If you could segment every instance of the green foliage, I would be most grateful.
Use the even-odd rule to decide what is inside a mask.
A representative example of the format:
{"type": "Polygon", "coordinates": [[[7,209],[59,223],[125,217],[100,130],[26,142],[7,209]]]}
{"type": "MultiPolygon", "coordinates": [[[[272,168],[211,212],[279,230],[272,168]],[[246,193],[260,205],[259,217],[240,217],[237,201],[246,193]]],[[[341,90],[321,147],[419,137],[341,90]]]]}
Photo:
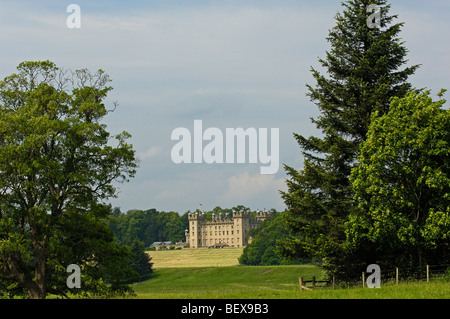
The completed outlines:
{"type": "Polygon", "coordinates": [[[144,211],[140,210],[129,211],[128,213],[121,213],[119,209],[116,209],[109,224],[110,228],[114,232],[117,242],[124,245],[131,245],[136,239],[143,242],[144,246],[149,247],[154,241],[171,241],[176,242],[185,240],[185,231],[188,227],[187,213],[180,216],[177,212],[159,212],[154,209],[144,211]]]}
{"type": "Polygon", "coordinates": [[[374,115],[366,140],[361,146],[360,161],[352,172],[351,179],[359,209],[352,214],[346,226],[346,232],[350,248],[363,256],[379,263],[412,270],[426,264],[449,264],[450,258],[450,111],[442,108],[446,100],[433,102],[428,91],[421,94],[410,93],[404,98],[394,98],[389,112],[382,116],[374,115]]]}
{"type": "Polygon", "coordinates": [[[130,248],[131,252],[133,256],[131,260],[131,268],[139,275],[136,277],[129,278],[129,282],[143,281],[149,279],[153,271],[152,268],[153,263],[151,263],[151,259],[147,253],[145,253],[145,248],[144,243],[138,240],[134,240],[130,248]]]}
{"type": "Polygon", "coordinates": [[[112,290],[119,287],[120,278],[127,270],[126,263],[129,251],[114,242],[112,233],[103,221],[109,214],[110,208],[101,203],[117,194],[112,181],[124,181],[134,176],[136,165],[135,152],[126,141],[130,136],[126,131],[112,137],[101,120],[108,112],[103,101],[112,88],[106,84],[111,80],[101,69],[93,74],[86,70],[72,72],[58,69],[51,61],[19,63],[18,73],[8,76],[0,82],[0,266],[1,290],[7,294],[19,290],[31,298],[44,298],[50,293],[64,296],[68,291],[66,284],[66,267],[70,264],[77,264],[82,267],[83,284],[79,292],[96,292],[105,288],[105,283],[110,282],[112,290]]]}
{"type": "Polygon", "coordinates": [[[250,230],[249,235],[252,239],[251,243],[244,248],[243,253],[239,259],[239,263],[243,265],[281,265],[301,262],[298,260],[294,261],[280,255],[278,249],[279,241],[288,238],[289,233],[283,221],[282,213],[275,213],[273,217],[269,219],[267,219],[257,228],[250,230]]]}
{"type": "Polygon", "coordinates": [[[350,213],[356,207],[353,197],[353,191],[349,176],[356,162],[360,143],[365,140],[373,112],[377,111],[380,117],[389,110],[389,102],[392,97],[403,97],[412,87],[407,81],[408,77],[414,73],[418,66],[414,66],[401,69],[405,61],[407,51],[398,37],[402,24],[392,24],[395,17],[389,15],[390,6],[384,0],[354,0],[343,3],[344,11],[336,15],[336,24],[330,31],[327,39],[331,45],[331,50],[327,52],[325,59],[318,59],[321,66],[326,69],[328,76],[324,76],[315,68],[310,69],[316,82],[316,87],[308,85],[308,96],[318,107],[321,113],[318,117],[312,120],[321,133],[321,137],[312,136],[307,138],[298,134],[293,134],[301,148],[305,166],[300,170],[284,165],[288,176],[286,192],[281,192],[288,209],[284,219],[291,232],[291,237],[283,242],[283,252],[284,256],[303,257],[337,257],[344,253],[342,246],[346,239],[344,229],[344,225],[350,213]],[[369,4],[379,5],[382,10],[382,28],[369,29],[366,22],[368,15],[366,9],[369,4]]]}

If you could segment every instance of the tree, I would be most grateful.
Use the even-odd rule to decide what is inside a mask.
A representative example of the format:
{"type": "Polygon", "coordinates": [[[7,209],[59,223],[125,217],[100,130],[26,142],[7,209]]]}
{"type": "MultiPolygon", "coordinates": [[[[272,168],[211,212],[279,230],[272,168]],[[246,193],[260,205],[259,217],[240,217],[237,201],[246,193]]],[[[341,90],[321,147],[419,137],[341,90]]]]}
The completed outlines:
{"type": "Polygon", "coordinates": [[[284,224],[281,213],[275,213],[273,217],[265,220],[256,228],[250,230],[249,235],[252,239],[250,244],[245,247],[242,254],[239,259],[239,263],[245,265],[274,265],[298,263],[302,261],[298,260],[290,260],[280,255],[278,248],[279,242],[289,236],[289,232],[284,224]]]}
{"type": "Polygon", "coordinates": [[[103,102],[111,88],[107,85],[110,79],[102,70],[92,73],[85,69],[72,72],[57,68],[54,63],[46,61],[20,63],[16,72],[0,82],[0,278],[19,287],[31,298],[45,298],[48,293],[64,295],[68,292],[66,282],[68,265],[75,264],[81,266],[84,282],[80,291],[98,291],[106,287],[103,282],[109,281],[112,289],[118,288],[127,270],[127,261],[129,250],[116,244],[112,233],[103,220],[108,217],[111,208],[104,204],[105,200],[117,195],[112,181],[125,181],[134,176],[136,166],[135,151],[126,141],[130,136],[126,131],[112,137],[101,120],[109,112],[103,102]]]}
{"type": "Polygon", "coordinates": [[[145,211],[139,210],[130,211],[126,214],[119,213],[113,216],[108,224],[111,230],[114,232],[117,242],[124,245],[130,245],[137,239],[143,242],[146,248],[156,241],[170,241],[177,242],[185,239],[185,230],[188,226],[188,221],[187,214],[181,216],[176,212],[159,212],[155,209],[150,209],[145,211]]]}
{"type": "Polygon", "coordinates": [[[327,52],[325,59],[318,59],[321,66],[327,70],[328,77],[321,74],[317,69],[311,68],[312,75],[316,81],[316,86],[307,85],[311,101],[316,103],[321,113],[312,121],[321,132],[321,137],[312,136],[308,138],[298,134],[293,135],[301,148],[304,159],[304,167],[298,170],[285,164],[288,177],[287,184],[287,191],[281,193],[288,210],[284,218],[292,233],[292,237],[283,243],[283,252],[285,256],[339,258],[345,238],[344,225],[355,206],[352,187],[349,178],[351,170],[357,161],[357,153],[361,142],[365,140],[373,111],[377,111],[380,116],[389,110],[389,102],[392,97],[403,97],[412,87],[407,81],[408,77],[414,73],[418,66],[400,68],[405,64],[407,51],[398,37],[403,23],[392,24],[397,15],[389,16],[390,6],[383,0],[350,0],[342,4],[346,10],[336,15],[336,25],[330,31],[327,39],[331,44],[331,50],[327,52]],[[367,24],[369,4],[377,4],[381,9],[381,28],[370,28],[367,24]]]}
{"type": "Polygon", "coordinates": [[[426,264],[449,264],[450,257],[450,111],[442,108],[446,100],[433,102],[428,91],[420,94],[410,93],[404,98],[393,98],[389,112],[379,117],[374,113],[366,141],[361,144],[361,152],[358,165],[352,171],[351,179],[359,209],[352,213],[346,227],[348,242],[353,255],[359,255],[359,259],[367,263],[377,263],[386,267],[402,267],[402,271],[416,272],[426,264]]]}
{"type": "Polygon", "coordinates": [[[168,240],[162,240],[167,241],[177,242],[185,240],[185,231],[186,227],[182,223],[180,215],[176,212],[161,212],[159,216],[161,221],[164,226],[163,238],[168,240]]]}
{"type": "Polygon", "coordinates": [[[133,277],[131,281],[135,282],[136,281],[141,281],[149,279],[153,271],[152,268],[153,263],[151,263],[151,259],[147,253],[145,253],[145,248],[144,243],[136,239],[133,242],[130,248],[131,252],[132,252],[133,256],[131,260],[132,268],[139,276],[137,277],[133,277]]]}

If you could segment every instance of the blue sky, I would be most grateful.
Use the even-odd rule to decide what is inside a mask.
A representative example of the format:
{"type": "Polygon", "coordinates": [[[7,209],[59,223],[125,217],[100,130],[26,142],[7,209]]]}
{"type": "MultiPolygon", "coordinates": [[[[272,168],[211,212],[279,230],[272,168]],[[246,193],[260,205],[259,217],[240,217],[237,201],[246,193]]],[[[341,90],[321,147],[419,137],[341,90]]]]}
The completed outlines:
{"type": "MultiPolygon", "coordinates": [[[[309,71],[310,66],[318,67],[317,57],[323,57],[329,46],[325,38],[334,24],[334,15],[342,8],[339,1],[268,0],[138,1],[55,1],[1,1],[0,8],[1,78],[11,74],[19,63],[26,60],[51,60],[61,67],[73,69],[87,68],[93,71],[102,68],[111,76],[113,89],[107,102],[119,101],[119,108],[104,120],[113,134],[125,130],[133,135],[131,140],[141,161],[136,177],[128,183],[119,185],[120,196],[110,202],[123,210],[155,208],[159,210],[183,212],[199,208],[230,207],[242,204],[253,209],[285,208],[277,190],[285,188],[283,167],[274,175],[259,174],[260,164],[174,164],[169,155],[175,142],[171,140],[171,132],[178,127],[193,129],[193,120],[202,119],[204,128],[280,128],[280,162],[299,168],[303,165],[300,151],[292,136],[293,131],[307,136],[318,134],[309,118],[318,114],[316,107],[306,96],[305,84],[315,84],[309,71]],[[71,2],[81,6],[81,29],[69,29],[66,25],[66,8],[71,2]]],[[[449,20],[450,4],[445,0],[418,1],[391,0],[391,13],[400,15],[398,21],[405,22],[401,37],[410,51],[408,64],[423,64],[410,81],[416,87],[426,87],[437,93],[442,88],[449,88],[448,72],[450,63],[449,20]]]]}

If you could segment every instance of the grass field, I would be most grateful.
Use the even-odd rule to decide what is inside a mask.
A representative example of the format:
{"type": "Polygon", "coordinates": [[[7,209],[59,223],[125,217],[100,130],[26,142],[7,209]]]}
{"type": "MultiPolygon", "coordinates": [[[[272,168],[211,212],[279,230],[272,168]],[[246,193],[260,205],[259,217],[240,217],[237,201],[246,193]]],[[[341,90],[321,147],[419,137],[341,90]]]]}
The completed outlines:
{"type": "Polygon", "coordinates": [[[317,268],[313,266],[279,266],[275,267],[265,266],[229,266],[225,267],[204,267],[182,268],[161,268],[156,270],[152,279],[132,286],[139,298],[165,298],[199,299],[248,298],[298,298],[298,275],[311,276],[317,274],[317,268]]]}
{"type": "Polygon", "coordinates": [[[217,267],[234,266],[239,264],[238,259],[242,255],[243,248],[224,248],[222,249],[189,249],[175,250],[153,251],[149,251],[147,252],[153,260],[150,261],[154,263],[153,268],[156,269],[171,267],[176,267],[180,268],[189,267],[217,267]]]}
{"type": "Polygon", "coordinates": [[[398,285],[392,284],[383,284],[380,289],[373,289],[356,287],[340,288],[317,288],[311,291],[300,291],[297,279],[301,276],[307,280],[315,276],[318,281],[322,278],[322,270],[312,265],[284,266],[237,266],[237,260],[243,248],[228,248],[226,249],[210,249],[163,251],[149,251],[155,270],[152,278],[146,281],[132,285],[138,298],[165,299],[297,299],[415,299],[450,299],[450,281],[448,277],[440,278],[434,278],[430,283],[422,282],[403,282],[398,285]]]}

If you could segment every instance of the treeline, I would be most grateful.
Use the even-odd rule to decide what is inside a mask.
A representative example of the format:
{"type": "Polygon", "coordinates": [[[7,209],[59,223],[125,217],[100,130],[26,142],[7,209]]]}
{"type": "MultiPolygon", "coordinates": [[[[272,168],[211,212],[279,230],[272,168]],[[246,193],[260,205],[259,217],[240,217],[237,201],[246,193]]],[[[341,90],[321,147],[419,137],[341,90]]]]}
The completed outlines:
{"type": "Polygon", "coordinates": [[[149,247],[153,242],[160,241],[171,241],[176,242],[185,240],[185,231],[188,227],[188,211],[182,215],[172,211],[171,212],[157,211],[156,209],[142,210],[130,210],[125,213],[121,212],[120,208],[115,207],[112,211],[109,226],[115,235],[116,241],[122,245],[131,245],[136,239],[143,243],[145,247],[149,247]]]}

